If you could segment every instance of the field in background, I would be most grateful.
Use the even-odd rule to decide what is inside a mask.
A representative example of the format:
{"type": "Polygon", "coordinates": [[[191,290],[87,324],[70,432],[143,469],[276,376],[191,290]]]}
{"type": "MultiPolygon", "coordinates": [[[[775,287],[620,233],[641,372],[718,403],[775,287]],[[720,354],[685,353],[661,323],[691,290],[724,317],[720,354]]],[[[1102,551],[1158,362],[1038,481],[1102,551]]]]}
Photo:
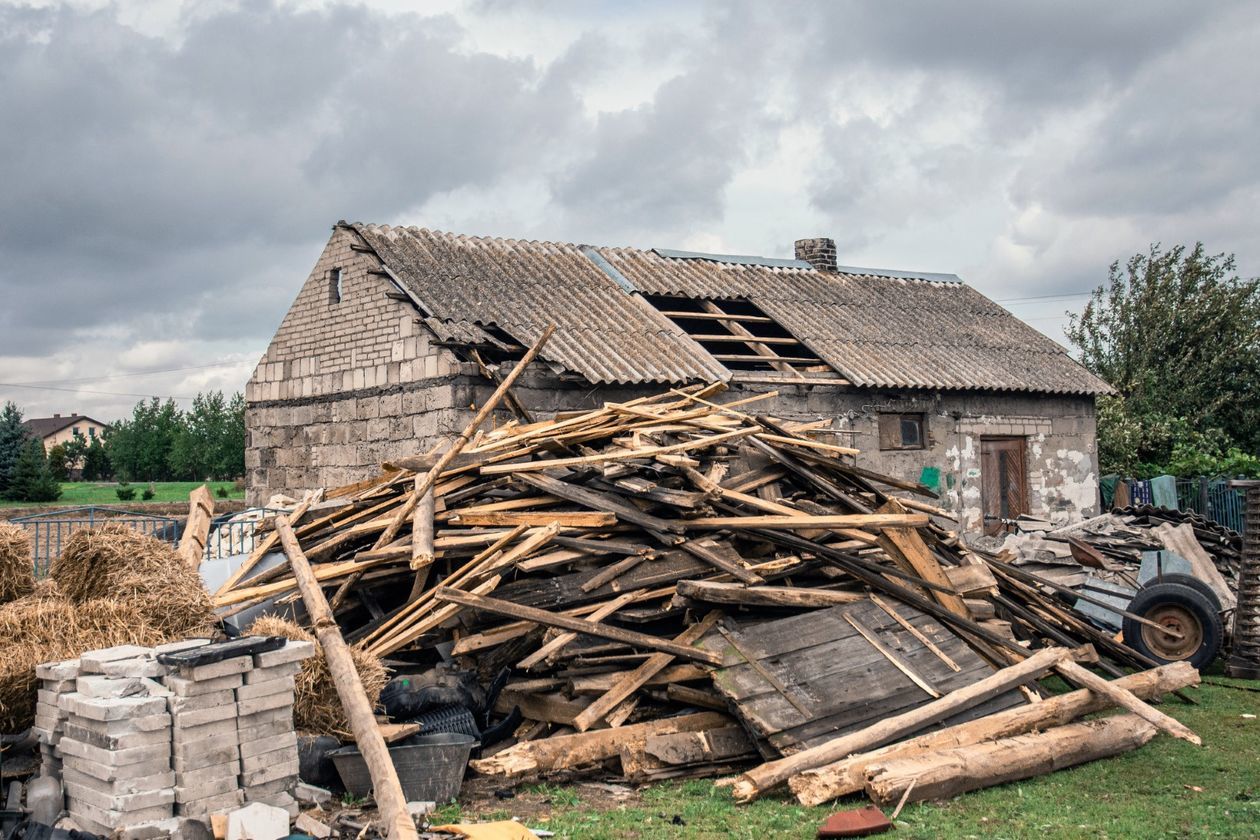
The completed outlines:
{"type": "MultiPolygon", "coordinates": [[[[141,497],[150,484],[135,481],[130,485],[135,491],[135,497],[128,501],[120,501],[115,493],[117,482],[66,482],[61,484],[62,496],[54,502],[37,504],[28,502],[0,501],[0,508],[50,508],[101,505],[131,508],[138,505],[181,502],[187,503],[189,493],[203,482],[154,482],[155,497],[147,501],[141,497]]],[[[244,500],[244,490],[235,489],[233,481],[209,482],[210,489],[216,501],[221,500],[217,493],[220,488],[225,488],[229,499],[244,500]]]]}

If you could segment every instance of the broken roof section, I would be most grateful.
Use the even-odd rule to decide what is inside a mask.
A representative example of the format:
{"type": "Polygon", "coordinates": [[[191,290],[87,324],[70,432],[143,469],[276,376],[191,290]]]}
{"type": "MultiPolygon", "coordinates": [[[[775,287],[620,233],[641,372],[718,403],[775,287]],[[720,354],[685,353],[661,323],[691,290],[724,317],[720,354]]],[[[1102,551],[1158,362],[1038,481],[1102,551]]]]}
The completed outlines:
{"type": "Polygon", "coordinates": [[[836,372],[796,374],[863,386],[1081,394],[1109,393],[1109,386],[1073,361],[1061,347],[951,275],[924,275],[868,269],[819,270],[802,261],[604,247],[466,236],[417,228],[351,224],[409,295],[424,309],[431,327],[452,342],[503,346],[505,336],[527,346],[553,321],[558,327],[544,354],[546,359],[595,383],[679,382],[732,379],[732,371],[650,302],[647,297],[749,301],[836,372]]]}

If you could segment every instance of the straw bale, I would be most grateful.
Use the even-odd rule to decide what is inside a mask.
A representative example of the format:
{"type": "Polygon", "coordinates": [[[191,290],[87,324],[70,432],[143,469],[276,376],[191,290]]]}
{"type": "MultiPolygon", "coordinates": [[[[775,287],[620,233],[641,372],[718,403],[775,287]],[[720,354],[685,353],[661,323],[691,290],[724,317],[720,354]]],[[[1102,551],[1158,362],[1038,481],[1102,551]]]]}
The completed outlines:
{"type": "Polygon", "coordinates": [[[24,528],[8,523],[0,523],[0,604],[6,603],[29,594],[34,586],[33,564],[29,536],[24,528]]]}
{"type": "MultiPolygon", "coordinates": [[[[269,636],[282,636],[290,640],[311,641],[315,646],[315,655],[303,662],[301,671],[296,678],[294,716],[295,728],[308,732],[345,738],[352,737],[351,729],[318,640],[309,632],[293,622],[276,616],[264,616],[255,621],[249,631],[252,635],[269,636]]],[[[378,657],[363,650],[351,647],[351,655],[369,702],[376,707],[381,692],[388,681],[387,670],[378,657]]]]}
{"type": "Polygon", "coordinates": [[[80,531],[71,536],[61,556],[53,562],[50,574],[71,602],[80,603],[96,598],[129,603],[141,609],[148,623],[174,640],[205,634],[214,622],[212,603],[198,573],[187,565],[172,546],[121,524],[113,523],[97,529],[80,531]]]}

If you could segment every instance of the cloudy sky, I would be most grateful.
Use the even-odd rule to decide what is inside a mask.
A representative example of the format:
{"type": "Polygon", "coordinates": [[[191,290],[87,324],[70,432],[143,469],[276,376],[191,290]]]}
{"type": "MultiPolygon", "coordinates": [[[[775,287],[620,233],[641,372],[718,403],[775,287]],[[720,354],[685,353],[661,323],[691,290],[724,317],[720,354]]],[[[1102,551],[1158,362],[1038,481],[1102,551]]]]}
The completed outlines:
{"type": "Polygon", "coordinates": [[[1078,307],[1112,262],[1155,243],[1204,241],[1211,251],[1236,252],[1244,274],[1260,273],[1260,57],[1260,5],[1254,2],[817,2],[531,2],[524,0],[317,2],[152,0],[26,4],[0,1],[0,400],[13,399],[31,416],[78,411],[111,421],[146,394],[187,398],[205,389],[240,390],[337,219],[413,224],[479,234],[790,257],[793,239],[824,234],[837,240],[843,264],[953,272],[1059,340],[1066,310],[1078,307]]]}

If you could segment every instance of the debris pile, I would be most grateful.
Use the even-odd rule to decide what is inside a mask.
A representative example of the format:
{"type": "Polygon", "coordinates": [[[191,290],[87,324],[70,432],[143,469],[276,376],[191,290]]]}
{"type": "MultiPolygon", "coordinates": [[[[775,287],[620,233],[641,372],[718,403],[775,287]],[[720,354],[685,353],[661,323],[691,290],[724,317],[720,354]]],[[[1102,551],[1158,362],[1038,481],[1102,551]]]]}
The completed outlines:
{"type": "MultiPolygon", "coordinates": [[[[1191,740],[1193,733],[1140,701],[1196,682],[1193,667],[1170,665],[1110,683],[1076,662],[1095,662],[1115,676],[1157,664],[1072,613],[1070,599],[1014,565],[967,549],[928,488],[864,470],[852,461],[857,451],[829,437],[828,424],[757,415],[755,396],[721,405],[712,401],[720,386],[696,386],[538,422],[525,415],[491,432],[475,432],[491,401],[449,450],[387,463],[381,475],[304,500],[287,519],[347,641],[401,675],[410,688],[384,693],[384,709],[396,721],[420,721],[422,732],[471,730],[482,741],[478,772],[509,777],[605,772],[640,780],[726,774],[763,762],[739,778],[736,795],[741,801],[847,758],[948,733],[961,753],[950,766],[987,785],[1140,746],[1159,728],[1191,740]],[[1059,746],[1089,732],[1058,731],[1083,714],[1117,705],[1139,716],[1086,725],[1098,749],[1076,750],[1058,762],[1059,746]],[[1053,671],[1082,689],[1071,704],[1042,699],[1036,680],[1053,671]],[[964,751],[1001,737],[1026,740],[1001,745],[997,757],[964,751]],[[1008,765],[1010,752],[1031,757],[1008,765]]],[[[289,609],[299,589],[288,564],[261,562],[280,542],[270,533],[214,597],[221,615],[289,609]]],[[[878,800],[899,794],[914,748],[882,759],[871,792],[878,800]]],[[[948,790],[950,771],[938,760],[928,791],[948,790]]]]}

